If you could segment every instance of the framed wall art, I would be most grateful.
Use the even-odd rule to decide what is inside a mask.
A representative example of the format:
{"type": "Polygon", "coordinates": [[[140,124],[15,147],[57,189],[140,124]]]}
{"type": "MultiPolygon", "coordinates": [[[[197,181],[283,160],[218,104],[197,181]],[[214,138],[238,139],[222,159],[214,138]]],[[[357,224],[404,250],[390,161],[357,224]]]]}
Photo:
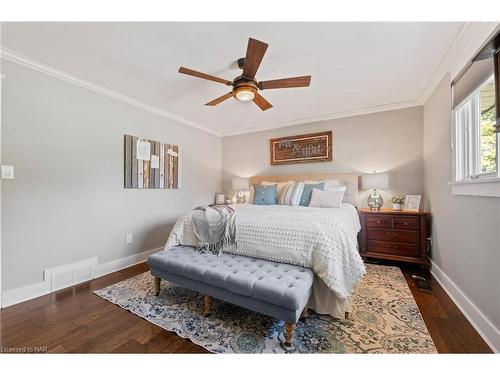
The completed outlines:
{"type": "Polygon", "coordinates": [[[333,161],[332,131],[326,131],[326,132],[307,134],[270,139],[270,164],[273,165],[317,162],[333,161]]]}
{"type": "Polygon", "coordinates": [[[124,135],[124,187],[127,189],[176,189],[180,187],[179,171],[180,169],[180,161],[179,146],[137,137],[129,135],[124,135]]]}

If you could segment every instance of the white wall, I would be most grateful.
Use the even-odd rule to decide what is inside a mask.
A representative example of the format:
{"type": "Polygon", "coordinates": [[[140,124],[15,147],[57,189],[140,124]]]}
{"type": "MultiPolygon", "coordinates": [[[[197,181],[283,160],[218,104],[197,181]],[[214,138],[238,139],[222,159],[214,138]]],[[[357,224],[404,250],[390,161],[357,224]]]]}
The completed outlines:
{"type": "MultiPolygon", "coordinates": [[[[258,175],[345,172],[368,173],[374,170],[381,172],[390,171],[390,190],[382,193],[386,206],[390,206],[389,198],[395,193],[410,194],[423,194],[422,177],[422,106],[404,109],[351,117],[288,127],[248,134],[224,137],[222,141],[222,167],[223,189],[230,193],[232,177],[258,175]],[[323,131],[333,130],[333,162],[296,164],[277,166],[271,166],[269,159],[269,138],[323,131]]],[[[360,199],[361,206],[366,207],[366,199],[369,192],[364,192],[360,199]]]]}
{"type": "Polygon", "coordinates": [[[500,199],[496,198],[452,195],[448,182],[452,181],[451,116],[451,77],[447,74],[424,105],[423,149],[425,205],[433,214],[433,243],[432,260],[439,268],[433,267],[451,294],[475,323],[477,328],[486,336],[491,344],[500,350],[500,337],[498,333],[500,327],[500,199]]]}
{"type": "Polygon", "coordinates": [[[2,286],[4,291],[42,281],[42,270],[92,257],[98,257],[100,264],[161,246],[165,243],[172,225],[178,217],[196,205],[212,203],[215,191],[220,190],[221,166],[221,142],[219,138],[35,71],[9,62],[3,62],[4,84],[2,100],[2,138],[1,151],[4,164],[14,165],[16,179],[2,183],[2,286]],[[123,137],[125,133],[180,145],[182,156],[182,188],[178,190],[127,190],[123,188],[123,137]],[[134,243],[127,245],[125,239],[126,233],[134,233],[134,243]]]}

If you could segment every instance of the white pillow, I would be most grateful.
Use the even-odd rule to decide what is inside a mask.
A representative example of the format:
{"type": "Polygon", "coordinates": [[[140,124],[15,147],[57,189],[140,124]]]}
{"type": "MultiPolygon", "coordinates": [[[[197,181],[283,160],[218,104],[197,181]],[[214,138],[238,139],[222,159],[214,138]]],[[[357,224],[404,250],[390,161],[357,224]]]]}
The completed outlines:
{"type": "Polygon", "coordinates": [[[324,190],[329,191],[335,191],[335,189],[333,188],[341,186],[341,184],[339,180],[337,179],[332,179],[323,181],[325,183],[324,190]]]}
{"type": "Polygon", "coordinates": [[[312,190],[311,199],[308,207],[332,208],[341,208],[342,200],[346,189],[339,189],[336,191],[326,191],[315,189],[312,190]]]}

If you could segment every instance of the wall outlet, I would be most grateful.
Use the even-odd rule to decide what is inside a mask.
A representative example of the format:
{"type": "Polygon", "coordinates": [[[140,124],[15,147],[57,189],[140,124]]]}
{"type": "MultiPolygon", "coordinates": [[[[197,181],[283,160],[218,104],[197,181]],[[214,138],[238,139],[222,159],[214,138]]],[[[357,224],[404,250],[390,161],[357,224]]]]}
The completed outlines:
{"type": "Polygon", "coordinates": [[[14,166],[2,165],[1,168],[1,178],[4,179],[14,179],[14,166]]]}
{"type": "Polygon", "coordinates": [[[126,243],[129,244],[133,242],[133,234],[127,234],[126,237],[126,243]]]}

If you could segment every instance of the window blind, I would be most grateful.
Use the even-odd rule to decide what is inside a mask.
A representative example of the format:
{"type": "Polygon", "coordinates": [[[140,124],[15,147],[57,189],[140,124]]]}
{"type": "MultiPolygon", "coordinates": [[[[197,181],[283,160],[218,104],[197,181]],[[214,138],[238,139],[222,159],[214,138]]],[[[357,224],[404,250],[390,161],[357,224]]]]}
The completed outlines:
{"type": "Polygon", "coordinates": [[[452,82],[453,94],[453,109],[457,108],[460,104],[476,90],[489,78],[494,74],[494,66],[493,57],[472,62],[466,71],[457,79],[452,82]]]}
{"type": "MultiPolygon", "coordinates": [[[[495,95],[496,121],[496,132],[500,132],[500,32],[497,26],[497,32],[484,46],[476,55],[473,59],[471,67],[482,61],[486,61],[492,60],[493,71],[495,78],[495,95]]],[[[463,91],[457,91],[458,97],[453,102],[453,108],[460,104],[459,100],[466,99],[463,96],[463,91]]],[[[482,69],[478,65],[474,70],[478,70],[482,69]]],[[[488,65],[491,63],[487,62],[484,65],[488,65]]],[[[457,84],[461,80],[457,80],[457,84]]],[[[475,80],[473,80],[473,84],[475,84],[475,80]]]]}

